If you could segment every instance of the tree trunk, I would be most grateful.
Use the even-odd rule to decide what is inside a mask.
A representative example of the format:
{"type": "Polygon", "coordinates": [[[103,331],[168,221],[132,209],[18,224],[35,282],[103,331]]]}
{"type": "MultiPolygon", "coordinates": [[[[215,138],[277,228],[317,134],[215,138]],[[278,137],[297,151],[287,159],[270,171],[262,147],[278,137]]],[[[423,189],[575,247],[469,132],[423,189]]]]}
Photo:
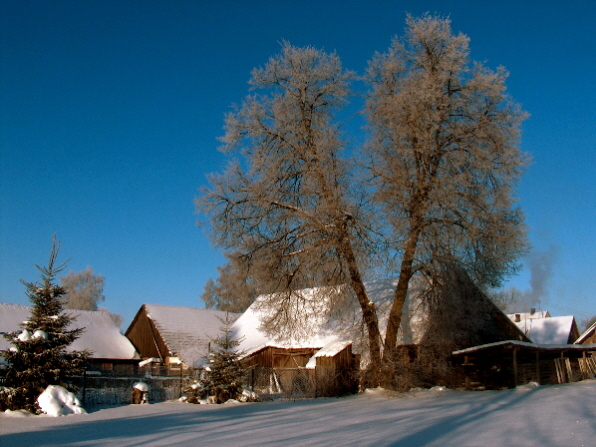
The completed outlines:
{"type": "Polygon", "coordinates": [[[368,334],[370,362],[367,372],[367,379],[369,386],[374,387],[379,386],[381,366],[381,337],[375,305],[369,298],[365,288],[349,238],[344,227],[343,236],[340,242],[340,246],[343,256],[347,263],[350,277],[351,286],[355,293],[362,311],[368,334]]]}
{"type": "Polygon", "coordinates": [[[386,384],[390,383],[392,379],[394,371],[394,362],[397,343],[397,337],[401,322],[404,304],[407,296],[409,282],[413,274],[413,264],[420,233],[420,229],[419,225],[415,225],[411,232],[407,242],[401,265],[400,273],[388,319],[386,335],[384,341],[383,360],[383,379],[386,384]]]}

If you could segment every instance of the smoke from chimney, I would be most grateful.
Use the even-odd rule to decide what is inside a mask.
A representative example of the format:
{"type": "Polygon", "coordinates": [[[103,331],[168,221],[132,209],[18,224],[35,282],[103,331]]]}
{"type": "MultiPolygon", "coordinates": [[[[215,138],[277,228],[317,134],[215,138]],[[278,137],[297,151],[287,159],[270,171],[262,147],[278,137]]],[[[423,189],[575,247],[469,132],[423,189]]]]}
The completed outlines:
{"type": "Polygon", "coordinates": [[[524,293],[523,300],[523,305],[527,308],[534,307],[539,301],[543,301],[548,294],[547,287],[553,272],[553,268],[558,258],[558,250],[556,246],[550,245],[548,249],[542,252],[533,252],[529,254],[527,264],[530,271],[530,290],[524,293]]]}

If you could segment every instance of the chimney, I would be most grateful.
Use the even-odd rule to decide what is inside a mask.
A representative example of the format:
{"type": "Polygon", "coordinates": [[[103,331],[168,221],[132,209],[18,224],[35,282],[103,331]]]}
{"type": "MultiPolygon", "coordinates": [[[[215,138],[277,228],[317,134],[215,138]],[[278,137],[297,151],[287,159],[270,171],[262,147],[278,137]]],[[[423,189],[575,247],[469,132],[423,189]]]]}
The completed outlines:
{"type": "Polygon", "coordinates": [[[515,318],[514,320],[515,322],[519,322],[521,321],[521,317],[520,314],[515,314],[515,318]]]}
{"type": "Polygon", "coordinates": [[[531,308],[530,311],[530,315],[534,315],[536,311],[536,310],[535,308],[531,308]]]}

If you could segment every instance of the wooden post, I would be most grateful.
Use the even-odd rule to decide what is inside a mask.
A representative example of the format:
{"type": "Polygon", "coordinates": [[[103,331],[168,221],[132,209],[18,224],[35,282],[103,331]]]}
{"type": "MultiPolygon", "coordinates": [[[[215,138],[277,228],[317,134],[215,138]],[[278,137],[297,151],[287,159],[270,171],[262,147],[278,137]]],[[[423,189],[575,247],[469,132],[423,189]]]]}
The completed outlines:
{"type": "Polygon", "coordinates": [[[539,385],[541,383],[540,378],[540,362],[539,351],[537,348],[536,353],[536,381],[539,385]]]}
{"type": "Polygon", "coordinates": [[[517,346],[513,346],[513,369],[514,387],[516,387],[518,383],[518,374],[517,355],[517,350],[518,350],[517,346]]]}
{"type": "Polygon", "coordinates": [[[560,362],[561,368],[561,383],[566,383],[567,381],[566,372],[566,368],[564,355],[564,351],[561,351],[561,358],[560,362]]]}

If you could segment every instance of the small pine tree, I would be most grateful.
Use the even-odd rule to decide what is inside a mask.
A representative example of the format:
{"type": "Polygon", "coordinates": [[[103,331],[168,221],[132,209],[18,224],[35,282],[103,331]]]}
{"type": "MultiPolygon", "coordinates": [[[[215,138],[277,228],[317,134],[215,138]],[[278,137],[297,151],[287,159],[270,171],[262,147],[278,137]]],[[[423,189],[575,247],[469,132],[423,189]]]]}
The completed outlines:
{"type": "Polygon", "coordinates": [[[6,375],[7,386],[13,389],[4,393],[7,400],[4,405],[10,409],[25,409],[39,414],[40,410],[36,398],[50,385],[60,385],[71,391],[76,391],[76,388],[67,382],[67,377],[82,373],[89,351],[74,351],[66,352],[66,348],[83,333],[83,328],[70,330],[66,329],[75,318],[63,313],[64,308],[61,298],[65,293],[65,289],[54,283],[55,276],[64,268],[65,264],[56,267],[55,264],[59,249],[54,236],[48,267],[36,266],[41,273],[42,283],[30,283],[20,280],[27,288],[27,293],[33,306],[29,320],[21,324],[22,331],[4,334],[5,338],[14,346],[9,349],[0,352],[8,364],[6,375]]]}
{"type": "Polygon", "coordinates": [[[221,329],[222,335],[213,341],[215,348],[209,355],[207,359],[209,365],[205,369],[206,374],[202,381],[204,389],[208,391],[209,395],[214,396],[216,403],[223,403],[230,399],[236,399],[242,394],[244,381],[246,370],[243,366],[240,360],[242,353],[236,349],[239,345],[241,341],[233,339],[230,327],[232,321],[227,313],[225,320],[221,320],[224,325],[221,329]]]}

